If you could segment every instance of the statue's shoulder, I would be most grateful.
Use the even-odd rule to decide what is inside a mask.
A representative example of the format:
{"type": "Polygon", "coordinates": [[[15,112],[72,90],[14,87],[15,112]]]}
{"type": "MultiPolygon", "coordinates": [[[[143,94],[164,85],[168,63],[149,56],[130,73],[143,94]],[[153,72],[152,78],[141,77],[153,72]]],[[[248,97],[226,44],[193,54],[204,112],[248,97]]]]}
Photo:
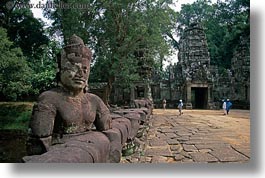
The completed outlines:
{"type": "Polygon", "coordinates": [[[101,98],[98,96],[94,94],[90,93],[86,93],[86,97],[89,101],[93,103],[98,102],[103,102],[101,98]]]}
{"type": "Polygon", "coordinates": [[[43,92],[39,95],[38,100],[39,101],[43,101],[43,100],[47,101],[51,101],[49,100],[53,101],[59,98],[60,96],[61,91],[60,88],[53,88],[53,89],[43,92]]]}
{"type": "Polygon", "coordinates": [[[99,96],[96,95],[92,93],[87,93],[85,94],[87,98],[92,99],[94,98],[97,99],[99,98],[100,100],[99,96]]]}

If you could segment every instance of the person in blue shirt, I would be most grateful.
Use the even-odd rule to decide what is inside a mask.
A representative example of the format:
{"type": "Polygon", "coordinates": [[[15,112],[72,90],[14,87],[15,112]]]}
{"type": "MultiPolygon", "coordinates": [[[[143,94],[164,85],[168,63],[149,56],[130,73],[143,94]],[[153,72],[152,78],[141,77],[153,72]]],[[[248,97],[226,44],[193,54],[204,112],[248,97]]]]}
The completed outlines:
{"type": "Polygon", "coordinates": [[[182,115],[183,114],[182,110],[183,106],[183,104],[182,100],[179,100],[178,108],[179,110],[179,115],[182,115]]]}
{"type": "Polygon", "coordinates": [[[228,98],[226,102],[226,106],[227,116],[232,106],[232,104],[230,100],[228,98]]]}

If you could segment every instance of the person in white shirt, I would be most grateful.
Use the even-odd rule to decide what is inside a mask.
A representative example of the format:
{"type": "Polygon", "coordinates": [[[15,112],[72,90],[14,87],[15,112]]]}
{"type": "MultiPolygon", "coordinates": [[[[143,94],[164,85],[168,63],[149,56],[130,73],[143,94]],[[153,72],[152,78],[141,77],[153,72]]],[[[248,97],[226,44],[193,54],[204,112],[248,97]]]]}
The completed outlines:
{"type": "Polygon", "coordinates": [[[183,106],[183,104],[182,100],[179,100],[178,108],[179,110],[179,115],[182,115],[183,114],[182,110],[183,106]]]}
{"type": "Polygon", "coordinates": [[[226,103],[225,99],[222,100],[223,104],[222,107],[224,114],[222,115],[227,115],[226,107],[226,103]]]}

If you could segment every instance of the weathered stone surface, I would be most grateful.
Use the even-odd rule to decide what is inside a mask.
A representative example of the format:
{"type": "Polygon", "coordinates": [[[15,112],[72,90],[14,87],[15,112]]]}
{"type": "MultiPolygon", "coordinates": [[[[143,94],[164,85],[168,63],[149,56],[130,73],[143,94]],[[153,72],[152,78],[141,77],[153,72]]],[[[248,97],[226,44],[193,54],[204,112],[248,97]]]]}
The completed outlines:
{"type": "Polygon", "coordinates": [[[130,123],[128,119],[122,118],[124,119],[117,119],[113,120],[112,124],[113,128],[115,128],[119,130],[121,134],[121,143],[123,146],[126,142],[131,130],[130,130],[129,126],[131,125],[129,125],[130,123]]]}
{"type": "Polygon", "coordinates": [[[167,128],[161,128],[161,132],[164,133],[175,133],[176,131],[176,129],[174,129],[166,127],[167,128]]]}
{"type": "Polygon", "coordinates": [[[184,144],[182,145],[184,150],[188,152],[198,151],[196,147],[194,145],[190,145],[184,144]]]}
{"type": "Polygon", "coordinates": [[[169,148],[165,146],[166,147],[155,147],[147,148],[146,153],[145,151],[145,156],[172,156],[172,154],[169,149],[169,148]]]}
{"type": "Polygon", "coordinates": [[[152,157],[142,157],[141,160],[142,163],[150,163],[152,159],[152,157]]]}
{"type": "Polygon", "coordinates": [[[161,133],[156,133],[156,137],[164,140],[168,139],[168,138],[165,134],[161,133]]]}
{"type": "MultiPolygon", "coordinates": [[[[231,62],[232,84],[232,88],[233,90],[229,97],[237,101],[241,101],[241,106],[244,110],[245,109],[249,108],[250,102],[250,48],[249,50],[250,43],[249,35],[248,37],[244,36],[240,36],[240,42],[237,46],[236,50],[234,52],[232,60],[231,58],[231,62]]],[[[228,83],[228,81],[226,85],[230,84],[228,83]]],[[[224,91],[228,92],[227,90],[224,91]]]]}
{"type": "Polygon", "coordinates": [[[209,76],[207,67],[209,67],[210,59],[207,44],[206,36],[203,30],[202,26],[200,26],[200,24],[195,23],[190,25],[190,27],[186,29],[184,34],[181,38],[180,41],[180,45],[179,60],[183,69],[183,77],[184,77],[186,81],[199,81],[201,82],[209,80],[211,76],[209,76]]]}
{"type": "Polygon", "coordinates": [[[239,153],[233,149],[231,148],[224,147],[224,148],[217,149],[213,150],[210,154],[211,154],[217,158],[222,162],[234,162],[247,161],[250,159],[245,156],[239,153]]]}
{"type": "Polygon", "coordinates": [[[80,163],[91,162],[89,163],[97,162],[104,163],[102,162],[107,162],[108,158],[109,158],[110,146],[108,138],[102,133],[96,132],[89,132],[86,134],[69,138],[69,141],[67,138],[67,143],[55,145],[56,146],[50,147],[49,151],[41,155],[29,157],[23,159],[30,163],[36,162],[67,163],[80,163]]]}
{"type": "Polygon", "coordinates": [[[178,144],[179,145],[172,145],[170,146],[170,150],[174,152],[175,153],[180,153],[183,149],[182,145],[178,144]]]}
{"type": "Polygon", "coordinates": [[[116,162],[116,163],[120,161],[122,153],[121,152],[123,144],[122,146],[121,142],[121,133],[117,128],[113,128],[106,131],[103,131],[103,133],[107,136],[110,141],[110,149],[109,158],[110,162],[116,162]]]}
{"type": "Polygon", "coordinates": [[[188,158],[184,158],[180,161],[183,163],[194,163],[194,161],[192,159],[188,158]]]}
{"type": "Polygon", "coordinates": [[[192,158],[195,162],[200,162],[198,163],[203,162],[205,163],[210,162],[217,162],[218,160],[217,158],[208,153],[190,153],[190,154],[192,158]]]}
{"type": "Polygon", "coordinates": [[[211,149],[200,149],[197,151],[204,153],[208,153],[212,151],[211,149]]]}
{"type": "Polygon", "coordinates": [[[178,136],[174,133],[165,133],[166,138],[176,138],[178,136]]]}
{"type": "Polygon", "coordinates": [[[179,144],[179,141],[176,139],[168,139],[167,142],[169,145],[175,145],[179,144]]]}
{"type": "Polygon", "coordinates": [[[150,100],[144,99],[146,100],[140,99],[142,100],[135,99],[134,102],[135,107],[138,108],[149,108],[152,106],[152,102],[151,104],[150,100]]]}
{"type": "MultiPolygon", "coordinates": [[[[178,139],[179,142],[181,143],[185,143],[189,140],[189,136],[180,136],[178,139]]],[[[192,143],[191,142],[191,144],[192,144],[192,143]]]]}
{"type": "MultiPolygon", "coordinates": [[[[245,119],[236,119],[231,117],[227,121],[221,116],[216,115],[215,111],[211,111],[211,113],[214,115],[204,115],[202,118],[200,114],[187,115],[183,115],[181,120],[171,120],[172,111],[165,111],[164,115],[160,114],[161,110],[154,110],[154,113],[159,112],[159,115],[153,115],[153,120],[150,121],[154,123],[148,131],[148,141],[155,141],[160,144],[151,144],[146,147],[144,154],[141,159],[143,163],[146,158],[155,157],[154,162],[162,162],[173,163],[171,162],[180,163],[204,163],[227,162],[247,162],[250,158],[247,154],[242,151],[250,152],[249,137],[249,120],[245,119]],[[162,138],[157,137],[158,134],[166,136],[166,133],[175,133],[173,132],[161,132],[164,128],[164,131],[171,131],[171,128],[166,126],[169,119],[172,123],[181,133],[194,132],[191,136],[184,135],[176,139],[162,138]],[[218,129],[210,129],[218,125],[218,129]],[[157,124],[162,122],[163,126],[157,124]],[[166,141],[165,145],[161,144],[166,141]],[[167,156],[167,160],[163,158],[167,156]]],[[[189,111],[190,113],[196,112],[200,113],[201,112],[205,113],[210,111],[189,111]]]]}
{"type": "Polygon", "coordinates": [[[176,134],[180,136],[188,136],[192,135],[192,133],[187,131],[188,132],[183,132],[177,131],[176,134]]]}
{"type": "Polygon", "coordinates": [[[123,116],[127,114],[136,114],[134,113],[140,114],[140,120],[144,122],[145,121],[147,117],[147,113],[146,113],[148,110],[149,109],[140,108],[142,109],[124,109],[113,111],[115,113],[123,116]],[[143,111],[147,111],[145,112],[143,111]]]}
{"type": "Polygon", "coordinates": [[[140,117],[141,117],[139,113],[127,113],[129,114],[125,114],[124,117],[130,120],[131,124],[131,132],[129,136],[129,139],[131,139],[135,137],[140,127],[140,117]]]}
{"type": "Polygon", "coordinates": [[[184,156],[180,154],[176,154],[174,158],[176,161],[180,161],[185,158],[184,157],[184,156]]]}
{"type": "Polygon", "coordinates": [[[167,145],[167,142],[163,140],[156,138],[154,138],[150,140],[149,143],[150,146],[163,146],[167,145]]]}
{"type": "Polygon", "coordinates": [[[198,149],[209,149],[213,150],[214,149],[225,148],[230,147],[230,145],[226,143],[222,142],[216,143],[218,142],[213,143],[209,143],[205,144],[205,142],[200,143],[196,144],[195,143],[195,147],[198,149]]]}
{"type": "Polygon", "coordinates": [[[151,162],[152,163],[167,163],[168,158],[163,156],[153,156],[151,162]]]}
{"type": "Polygon", "coordinates": [[[206,144],[204,145],[212,144],[216,144],[214,143],[219,144],[220,142],[220,140],[189,140],[184,143],[186,144],[193,145],[202,144],[200,145],[206,144]]]}
{"type": "Polygon", "coordinates": [[[113,113],[110,113],[110,117],[113,119],[120,118],[124,117],[122,115],[113,113]]]}
{"type": "Polygon", "coordinates": [[[92,154],[97,155],[97,154],[96,150],[93,150],[93,147],[87,147],[90,151],[89,153],[85,150],[80,147],[67,147],[65,148],[55,149],[45,153],[41,155],[27,156],[23,158],[24,162],[31,163],[94,163],[94,159],[92,156],[92,154]],[[72,155],[74,154],[75,156],[72,155]]]}
{"type": "Polygon", "coordinates": [[[233,145],[232,148],[239,152],[240,153],[241,153],[250,158],[251,154],[251,148],[250,150],[249,146],[235,145],[233,145]]]}

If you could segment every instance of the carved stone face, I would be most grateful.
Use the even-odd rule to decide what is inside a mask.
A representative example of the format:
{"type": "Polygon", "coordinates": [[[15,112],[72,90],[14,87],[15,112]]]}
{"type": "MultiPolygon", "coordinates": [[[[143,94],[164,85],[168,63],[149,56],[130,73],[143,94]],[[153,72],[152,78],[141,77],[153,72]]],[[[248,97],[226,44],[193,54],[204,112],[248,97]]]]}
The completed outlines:
{"type": "MultiPolygon", "coordinates": [[[[77,90],[85,88],[86,85],[89,77],[90,67],[90,65],[83,62],[80,62],[72,63],[68,61],[67,61],[63,68],[61,69],[60,78],[62,85],[70,90],[77,90]]],[[[86,60],[85,58],[84,60],[86,60]]]]}
{"type": "Polygon", "coordinates": [[[60,63],[60,80],[63,86],[72,91],[77,91],[85,88],[86,85],[89,77],[91,56],[92,56],[91,51],[84,45],[83,40],[79,37],[75,35],[73,35],[70,39],[68,45],[64,47],[64,48],[61,53],[60,63]]]}

